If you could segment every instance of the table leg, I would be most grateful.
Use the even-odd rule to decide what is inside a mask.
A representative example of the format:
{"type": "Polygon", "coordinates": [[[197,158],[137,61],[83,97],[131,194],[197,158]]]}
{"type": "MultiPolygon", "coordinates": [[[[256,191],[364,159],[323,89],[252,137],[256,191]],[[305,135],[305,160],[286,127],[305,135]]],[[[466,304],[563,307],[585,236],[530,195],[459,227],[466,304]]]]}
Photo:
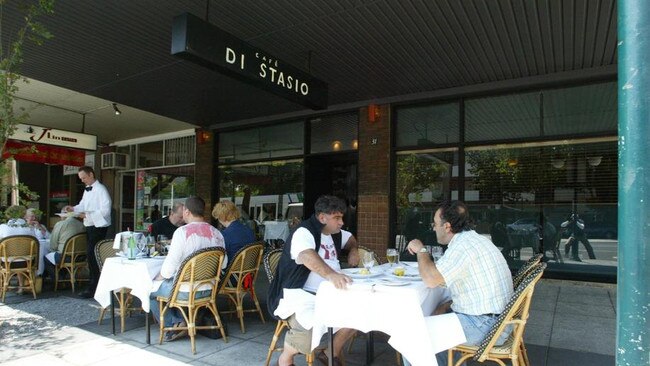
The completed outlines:
{"type": "Polygon", "coordinates": [[[112,333],[114,336],[116,332],[115,329],[115,318],[114,316],[115,312],[114,305],[115,307],[114,295],[114,291],[111,291],[110,294],[110,299],[111,319],[112,329],[112,333]]]}
{"type": "Polygon", "coordinates": [[[334,355],[333,351],[334,343],[334,336],[333,329],[332,327],[328,327],[329,339],[328,362],[328,366],[333,366],[333,361],[334,355]]]}
{"type": "Polygon", "coordinates": [[[145,316],[146,336],[146,343],[149,344],[150,344],[150,312],[145,312],[145,316]]]}
{"type": "Polygon", "coordinates": [[[374,333],[373,331],[369,331],[366,336],[366,360],[365,365],[368,365],[367,366],[372,364],[374,360],[374,333]]]}

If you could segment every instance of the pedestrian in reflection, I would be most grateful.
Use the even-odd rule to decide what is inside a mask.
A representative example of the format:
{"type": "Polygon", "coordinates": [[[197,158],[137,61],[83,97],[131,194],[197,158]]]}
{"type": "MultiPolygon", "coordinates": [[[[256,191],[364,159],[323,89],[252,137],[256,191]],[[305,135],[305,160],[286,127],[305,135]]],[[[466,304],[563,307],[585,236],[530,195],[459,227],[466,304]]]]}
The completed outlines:
{"type": "Polygon", "coordinates": [[[565,244],[565,255],[568,255],[571,248],[571,258],[575,261],[581,262],[578,252],[580,242],[584,245],[590,259],[596,259],[594,251],[588,240],[584,230],[585,226],[584,222],[576,213],[572,213],[565,222],[561,223],[561,227],[567,230],[570,235],[569,241],[565,244]]]}

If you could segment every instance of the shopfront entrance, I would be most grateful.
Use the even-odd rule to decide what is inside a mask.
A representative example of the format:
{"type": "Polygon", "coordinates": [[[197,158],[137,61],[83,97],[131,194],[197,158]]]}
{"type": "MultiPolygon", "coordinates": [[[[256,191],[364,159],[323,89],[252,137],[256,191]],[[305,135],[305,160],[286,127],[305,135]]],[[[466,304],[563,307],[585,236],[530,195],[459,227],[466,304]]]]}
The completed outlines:
{"type": "Polygon", "coordinates": [[[305,180],[305,217],[309,217],[314,211],[314,205],[319,196],[324,195],[333,195],[345,200],[347,207],[347,211],[344,217],[344,229],[352,232],[356,234],[357,228],[356,212],[357,208],[357,177],[358,159],[356,151],[348,153],[340,153],[319,155],[306,157],[305,180]]]}

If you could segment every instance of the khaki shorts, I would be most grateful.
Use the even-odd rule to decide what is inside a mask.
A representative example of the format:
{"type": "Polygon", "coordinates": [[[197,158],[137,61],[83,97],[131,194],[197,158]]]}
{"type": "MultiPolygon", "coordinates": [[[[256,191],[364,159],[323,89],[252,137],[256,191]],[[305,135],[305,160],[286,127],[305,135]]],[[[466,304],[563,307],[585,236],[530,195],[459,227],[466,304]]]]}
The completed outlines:
{"type": "Polygon", "coordinates": [[[307,354],[311,353],[311,348],[312,330],[305,330],[296,319],[295,313],[287,319],[290,328],[285,334],[285,338],[284,340],[285,344],[290,346],[294,348],[302,354],[307,354]]]}

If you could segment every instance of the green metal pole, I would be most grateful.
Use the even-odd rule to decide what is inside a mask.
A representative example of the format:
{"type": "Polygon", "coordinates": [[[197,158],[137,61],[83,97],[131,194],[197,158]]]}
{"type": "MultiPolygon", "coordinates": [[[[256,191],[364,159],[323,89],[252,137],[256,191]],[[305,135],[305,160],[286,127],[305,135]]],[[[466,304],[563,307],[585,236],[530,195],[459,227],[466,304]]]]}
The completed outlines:
{"type": "Polygon", "coordinates": [[[618,0],[618,46],[619,160],[618,189],[619,209],[618,216],[619,236],[618,253],[617,334],[616,365],[650,365],[650,146],[650,50],[650,0],[618,0]]]}

